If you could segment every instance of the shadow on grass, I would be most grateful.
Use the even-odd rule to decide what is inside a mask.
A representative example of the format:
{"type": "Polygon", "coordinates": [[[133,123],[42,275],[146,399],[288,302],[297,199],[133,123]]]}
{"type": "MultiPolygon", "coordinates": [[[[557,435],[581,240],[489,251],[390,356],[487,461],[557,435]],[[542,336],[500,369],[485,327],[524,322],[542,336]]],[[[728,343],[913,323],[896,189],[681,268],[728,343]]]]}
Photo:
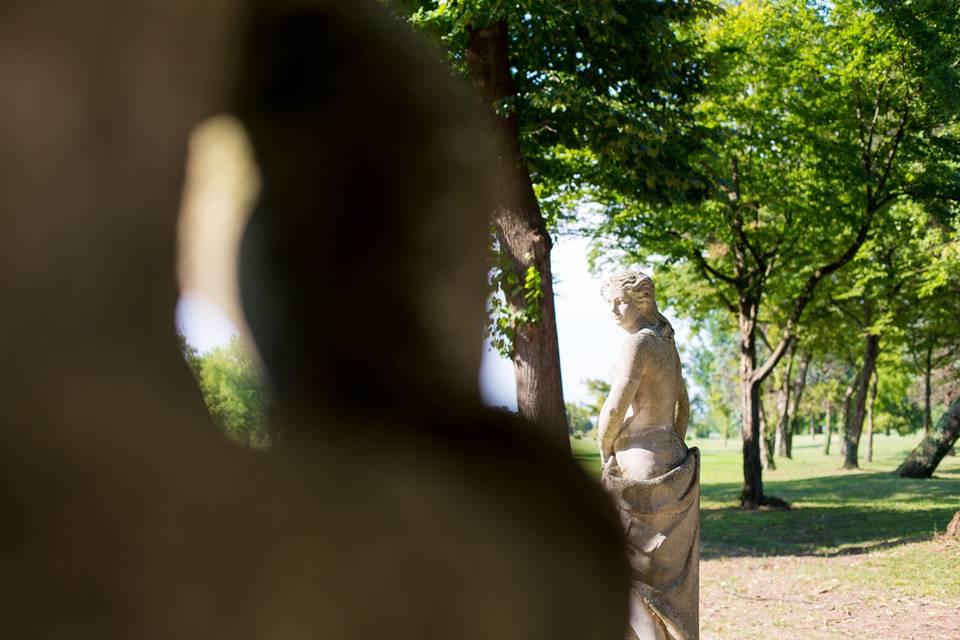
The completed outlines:
{"type": "MultiPolygon", "coordinates": [[[[765,482],[765,492],[793,503],[796,508],[790,511],[744,512],[734,507],[701,509],[702,557],[706,559],[729,556],[808,555],[828,556],[863,553],[930,538],[934,532],[943,532],[951,517],[960,507],[960,476],[952,474],[930,480],[903,479],[886,472],[835,475],[789,481],[765,482]]],[[[735,503],[740,487],[737,483],[702,485],[702,499],[708,503],[735,503]]]]}

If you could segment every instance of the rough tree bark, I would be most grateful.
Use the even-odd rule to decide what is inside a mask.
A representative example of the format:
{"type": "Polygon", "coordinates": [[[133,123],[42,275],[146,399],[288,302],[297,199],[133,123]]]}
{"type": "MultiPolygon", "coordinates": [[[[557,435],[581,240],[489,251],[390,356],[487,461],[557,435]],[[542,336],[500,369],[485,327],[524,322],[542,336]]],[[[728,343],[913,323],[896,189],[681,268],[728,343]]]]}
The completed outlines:
{"type": "MultiPolygon", "coordinates": [[[[503,108],[504,100],[515,96],[515,89],[510,70],[507,24],[504,20],[469,30],[466,60],[470,79],[491,112],[498,139],[499,172],[497,205],[493,218],[497,239],[512,271],[522,280],[532,265],[539,274],[542,288],[541,321],[520,327],[513,339],[513,358],[519,414],[548,430],[548,437],[564,447],[569,447],[564,406],[555,313],[550,253],[552,245],[532,184],[527,165],[519,150],[519,123],[515,111],[503,108]]],[[[510,310],[521,311],[528,305],[522,291],[518,294],[508,290],[504,292],[510,310]]]]}
{"type": "Polygon", "coordinates": [[[761,462],[764,469],[771,470],[776,470],[776,465],[774,458],[774,446],[772,434],[768,430],[767,425],[768,425],[765,406],[761,395],[760,406],[760,422],[761,444],[761,462]]]}
{"type": "Polygon", "coordinates": [[[955,444],[960,436],[960,399],[952,404],[939,421],[936,429],[917,446],[895,472],[899,476],[907,478],[930,478],[942,459],[955,444]]]}
{"type": "Polygon", "coordinates": [[[874,407],[877,393],[878,373],[875,368],[867,408],[867,461],[872,463],[873,459],[874,416],[874,407]]]}
{"type": "Polygon", "coordinates": [[[879,352],[879,335],[869,334],[865,339],[865,345],[863,367],[857,381],[856,398],[852,408],[851,419],[845,432],[844,460],[843,469],[854,469],[859,468],[858,459],[858,449],[865,417],[867,398],[876,363],[876,359],[879,352]]]}

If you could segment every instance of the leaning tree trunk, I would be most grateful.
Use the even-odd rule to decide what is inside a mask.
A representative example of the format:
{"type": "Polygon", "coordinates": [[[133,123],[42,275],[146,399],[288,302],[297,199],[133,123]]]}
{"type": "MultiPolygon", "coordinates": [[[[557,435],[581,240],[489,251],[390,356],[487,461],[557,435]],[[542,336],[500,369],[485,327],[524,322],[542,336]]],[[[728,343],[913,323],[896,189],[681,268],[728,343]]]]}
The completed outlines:
{"type": "Polygon", "coordinates": [[[944,535],[948,538],[953,539],[960,539],[960,511],[957,511],[948,524],[944,535]]]}
{"type": "Polygon", "coordinates": [[[495,114],[493,120],[498,140],[499,172],[497,204],[493,219],[500,250],[507,259],[509,267],[522,283],[532,266],[539,278],[540,290],[539,302],[531,303],[522,288],[505,287],[504,294],[511,311],[522,312],[531,304],[539,304],[538,321],[522,324],[513,337],[513,358],[519,414],[548,429],[548,436],[562,446],[569,447],[563,398],[550,257],[552,244],[533,189],[528,167],[519,150],[519,122],[515,112],[502,104],[516,94],[510,70],[507,25],[503,20],[483,27],[470,29],[466,57],[469,76],[485,103],[495,114]]]}
{"type": "Polygon", "coordinates": [[[845,434],[844,469],[855,469],[859,467],[858,460],[858,448],[866,413],[866,403],[870,384],[873,374],[879,349],[879,335],[871,334],[865,338],[865,346],[863,368],[858,381],[856,399],[851,411],[851,420],[845,434]]]}
{"type": "Polygon", "coordinates": [[[874,407],[877,393],[878,375],[876,369],[874,372],[867,409],[867,453],[866,458],[868,462],[873,462],[873,457],[874,420],[874,407]]]}
{"type": "Polygon", "coordinates": [[[895,472],[899,476],[909,478],[930,478],[942,459],[955,444],[960,436],[960,400],[956,400],[949,408],[939,421],[936,429],[917,446],[895,472]]]}

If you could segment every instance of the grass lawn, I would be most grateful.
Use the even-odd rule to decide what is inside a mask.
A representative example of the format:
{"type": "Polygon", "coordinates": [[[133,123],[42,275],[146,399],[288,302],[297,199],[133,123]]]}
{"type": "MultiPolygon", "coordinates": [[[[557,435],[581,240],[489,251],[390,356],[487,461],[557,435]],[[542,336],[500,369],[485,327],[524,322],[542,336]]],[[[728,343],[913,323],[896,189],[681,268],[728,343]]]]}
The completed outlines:
{"type": "MultiPolygon", "coordinates": [[[[735,508],[742,477],[741,441],[731,439],[725,447],[722,438],[688,439],[688,445],[700,447],[702,455],[701,486],[702,560],[737,557],[805,556],[825,558],[866,554],[864,562],[816,564],[834,578],[847,582],[894,587],[919,595],[960,597],[960,552],[958,546],[932,540],[937,533],[942,533],[954,513],[960,510],[960,456],[945,458],[932,480],[911,480],[899,478],[890,473],[919,441],[919,436],[875,436],[873,463],[865,462],[866,442],[861,445],[861,471],[842,471],[836,433],[830,457],[823,454],[823,437],[796,436],[791,460],[777,458],[777,470],[764,471],[765,493],[789,500],[794,510],[747,512],[735,508]]],[[[574,455],[593,473],[600,474],[595,440],[572,440],[574,455]]]]}

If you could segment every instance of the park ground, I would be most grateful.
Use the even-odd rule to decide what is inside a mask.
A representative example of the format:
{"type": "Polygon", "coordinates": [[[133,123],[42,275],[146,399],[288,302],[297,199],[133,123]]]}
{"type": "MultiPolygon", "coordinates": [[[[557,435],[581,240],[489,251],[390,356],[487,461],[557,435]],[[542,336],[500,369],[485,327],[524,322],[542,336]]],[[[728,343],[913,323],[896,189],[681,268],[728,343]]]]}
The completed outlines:
{"type": "MultiPolygon", "coordinates": [[[[702,640],[810,640],[848,638],[863,640],[960,640],[960,541],[945,539],[942,534],[954,513],[960,510],[960,457],[946,457],[932,480],[901,479],[891,473],[919,440],[919,436],[880,435],[875,438],[873,463],[865,461],[866,442],[861,447],[861,470],[843,472],[835,436],[831,456],[824,455],[822,435],[795,437],[793,459],[777,459],[777,470],[764,471],[765,492],[789,500],[794,510],[747,512],[735,508],[741,475],[740,440],[690,439],[687,444],[702,450],[700,607],[702,640]]],[[[594,473],[600,473],[595,440],[571,440],[575,456],[594,473]]]]}

